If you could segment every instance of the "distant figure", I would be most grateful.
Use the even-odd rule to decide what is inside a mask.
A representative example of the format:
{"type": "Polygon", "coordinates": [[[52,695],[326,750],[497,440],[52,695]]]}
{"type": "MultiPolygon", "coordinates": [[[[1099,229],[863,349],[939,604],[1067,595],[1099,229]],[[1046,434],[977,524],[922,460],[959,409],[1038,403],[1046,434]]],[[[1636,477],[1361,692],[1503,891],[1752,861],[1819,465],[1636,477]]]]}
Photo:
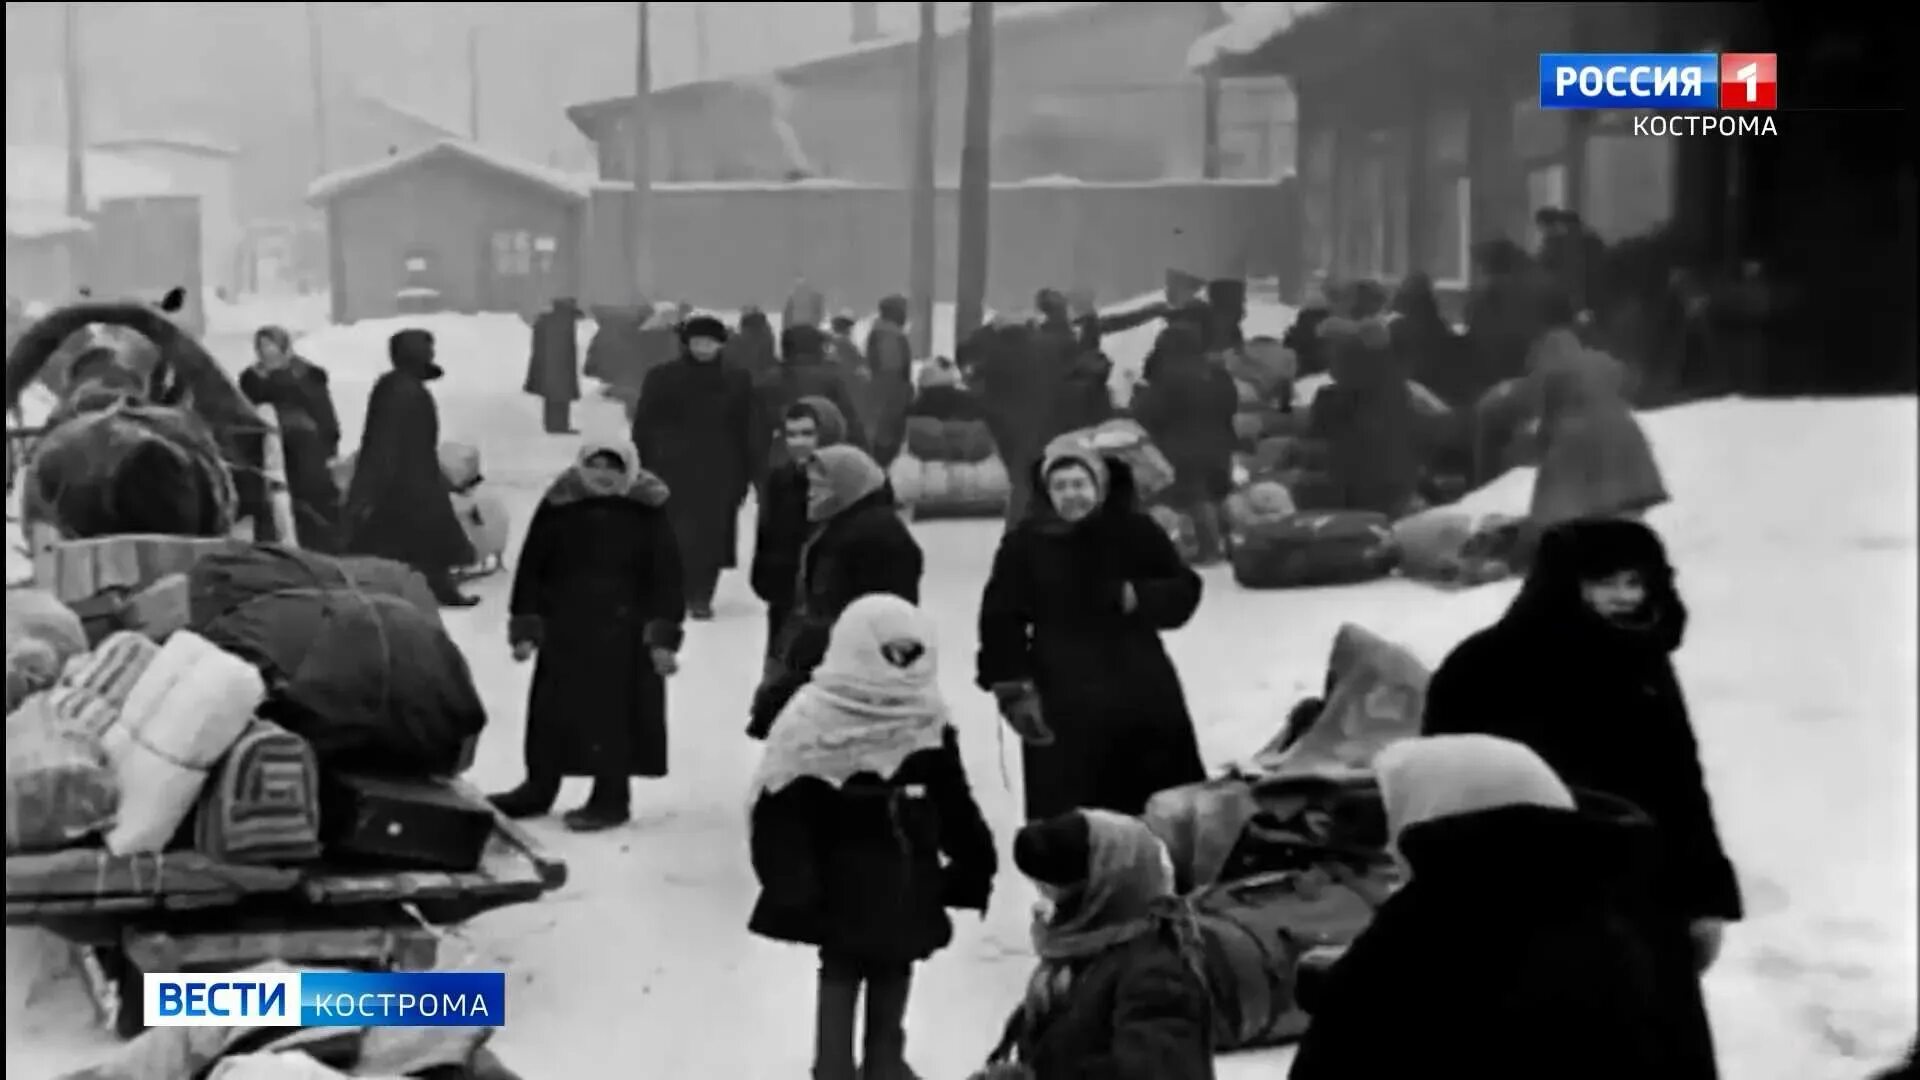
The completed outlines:
{"type": "Polygon", "coordinates": [[[828,349],[829,357],[833,362],[847,371],[850,376],[866,376],[866,361],[858,345],[854,342],[853,337],[857,324],[857,317],[850,311],[843,311],[834,315],[829,322],[829,336],[828,349]]]}
{"type": "Polygon", "coordinates": [[[809,284],[803,275],[797,279],[782,309],[782,330],[799,326],[818,327],[826,320],[825,299],[820,291],[809,284]]]}
{"type": "Polygon", "coordinates": [[[758,307],[749,306],[742,308],[737,330],[723,348],[722,357],[724,363],[748,374],[750,378],[757,380],[774,369],[777,363],[777,339],[768,315],[758,307]]]}
{"type": "Polygon", "coordinates": [[[580,395],[577,326],[583,314],[572,298],[557,298],[549,311],[543,313],[533,321],[528,372],[523,388],[525,392],[540,397],[543,403],[543,428],[547,434],[572,434],[571,407],[580,395]]]}
{"type": "Polygon", "coordinates": [[[326,372],[293,352],[289,333],[280,326],[264,326],[255,335],[256,362],[241,373],[237,382],[241,391],[254,404],[274,406],[280,432],[288,486],[294,506],[297,539],[302,547],[323,552],[333,552],[338,546],[341,496],[330,466],[338,454],[341,435],[326,372]]]}
{"type": "Polygon", "coordinates": [[[869,378],[866,390],[866,418],[869,423],[874,458],[884,467],[889,466],[902,449],[907,411],[914,398],[912,379],[913,349],[908,335],[909,307],[907,297],[892,294],[881,300],[866,340],[865,355],[869,378]]]}
{"type": "Polygon", "coordinates": [[[430,331],[410,327],[389,338],[390,371],[379,377],[370,392],[360,445],[346,506],[346,549],[349,553],[387,558],[407,564],[423,574],[442,605],[465,608],[479,601],[456,590],[451,571],[475,562],[475,552],[454,511],[438,454],[440,435],[437,405],[427,384],[445,374],[435,360],[435,341],[430,331]]]}

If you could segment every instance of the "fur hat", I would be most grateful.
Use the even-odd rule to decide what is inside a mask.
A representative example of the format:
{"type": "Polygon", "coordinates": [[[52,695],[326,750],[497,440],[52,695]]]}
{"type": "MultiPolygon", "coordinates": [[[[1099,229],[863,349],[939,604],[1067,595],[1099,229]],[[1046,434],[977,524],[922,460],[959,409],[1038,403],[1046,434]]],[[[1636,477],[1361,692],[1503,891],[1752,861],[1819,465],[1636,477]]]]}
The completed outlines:
{"type": "Polygon", "coordinates": [[[1057,887],[1069,887],[1087,880],[1091,871],[1092,841],[1090,825],[1084,814],[1075,810],[1023,826],[1016,835],[1013,850],[1014,865],[1025,875],[1036,882],[1057,887]]]}
{"type": "Polygon", "coordinates": [[[683,343],[702,337],[724,344],[730,336],[727,326],[719,318],[705,314],[697,314],[683,320],[679,327],[679,335],[683,343]]]}

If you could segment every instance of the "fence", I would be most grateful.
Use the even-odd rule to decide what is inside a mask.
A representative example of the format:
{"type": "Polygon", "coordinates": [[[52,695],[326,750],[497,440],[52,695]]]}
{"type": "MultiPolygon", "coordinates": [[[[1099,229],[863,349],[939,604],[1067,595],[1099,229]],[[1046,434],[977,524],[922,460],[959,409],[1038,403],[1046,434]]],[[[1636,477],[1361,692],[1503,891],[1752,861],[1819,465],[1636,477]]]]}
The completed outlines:
{"type": "MultiPolygon", "coordinates": [[[[1035,183],[996,185],[991,198],[987,304],[1001,310],[1026,310],[1041,287],[1090,290],[1104,303],[1159,289],[1169,266],[1206,276],[1270,275],[1292,267],[1292,187],[1286,183],[1217,181],[1132,184],[1035,183]]],[[[660,296],[721,309],[753,304],[775,310],[801,275],[827,294],[831,305],[866,312],[887,293],[906,293],[909,280],[910,195],[904,189],[803,183],[787,185],[737,184],[657,185],[649,207],[653,276],[660,296]]],[[[595,190],[583,222],[580,252],[584,300],[592,305],[625,303],[633,293],[626,237],[629,188],[610,184],[595,190]]],[[[952,300],[957,257],[957,197],[949,187],[936,193],[937,298],[952,300]]]]}

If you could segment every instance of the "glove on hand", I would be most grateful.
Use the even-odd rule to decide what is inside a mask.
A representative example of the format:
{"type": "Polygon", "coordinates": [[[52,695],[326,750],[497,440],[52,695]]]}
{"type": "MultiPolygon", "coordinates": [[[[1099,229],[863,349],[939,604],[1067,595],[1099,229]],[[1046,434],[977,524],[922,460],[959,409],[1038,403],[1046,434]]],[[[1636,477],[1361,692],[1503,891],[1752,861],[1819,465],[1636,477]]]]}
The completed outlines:
{"type": "Polygon", "coordinates": [[[1023,681],[995,684],[993,690],[1001,715],[1023,741],[1033,746],[1048,746],[1054,742],[1054,736],[1045,721],[1040,699],[1032,683],[1023,681]]]}

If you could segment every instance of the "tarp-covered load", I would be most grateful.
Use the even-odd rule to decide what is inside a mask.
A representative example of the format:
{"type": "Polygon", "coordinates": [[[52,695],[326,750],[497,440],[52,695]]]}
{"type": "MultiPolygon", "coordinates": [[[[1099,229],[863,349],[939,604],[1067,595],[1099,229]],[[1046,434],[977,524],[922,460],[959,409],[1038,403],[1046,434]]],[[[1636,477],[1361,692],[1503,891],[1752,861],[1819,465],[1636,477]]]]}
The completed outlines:
{"type": "Polygon", "coordinates": [[[323,767],[405,774],[452,775],[460,766],[465,746],[485,725],[486,713],[465,658],[445,630],[422,577],[400,564],[376,559],[337,559],[273,545],[258,545],[246,550],[209,556],[196,565],[189,579],[193,631],[261,668],[269,696],[261,714],[307,740],[323,767]]]}

